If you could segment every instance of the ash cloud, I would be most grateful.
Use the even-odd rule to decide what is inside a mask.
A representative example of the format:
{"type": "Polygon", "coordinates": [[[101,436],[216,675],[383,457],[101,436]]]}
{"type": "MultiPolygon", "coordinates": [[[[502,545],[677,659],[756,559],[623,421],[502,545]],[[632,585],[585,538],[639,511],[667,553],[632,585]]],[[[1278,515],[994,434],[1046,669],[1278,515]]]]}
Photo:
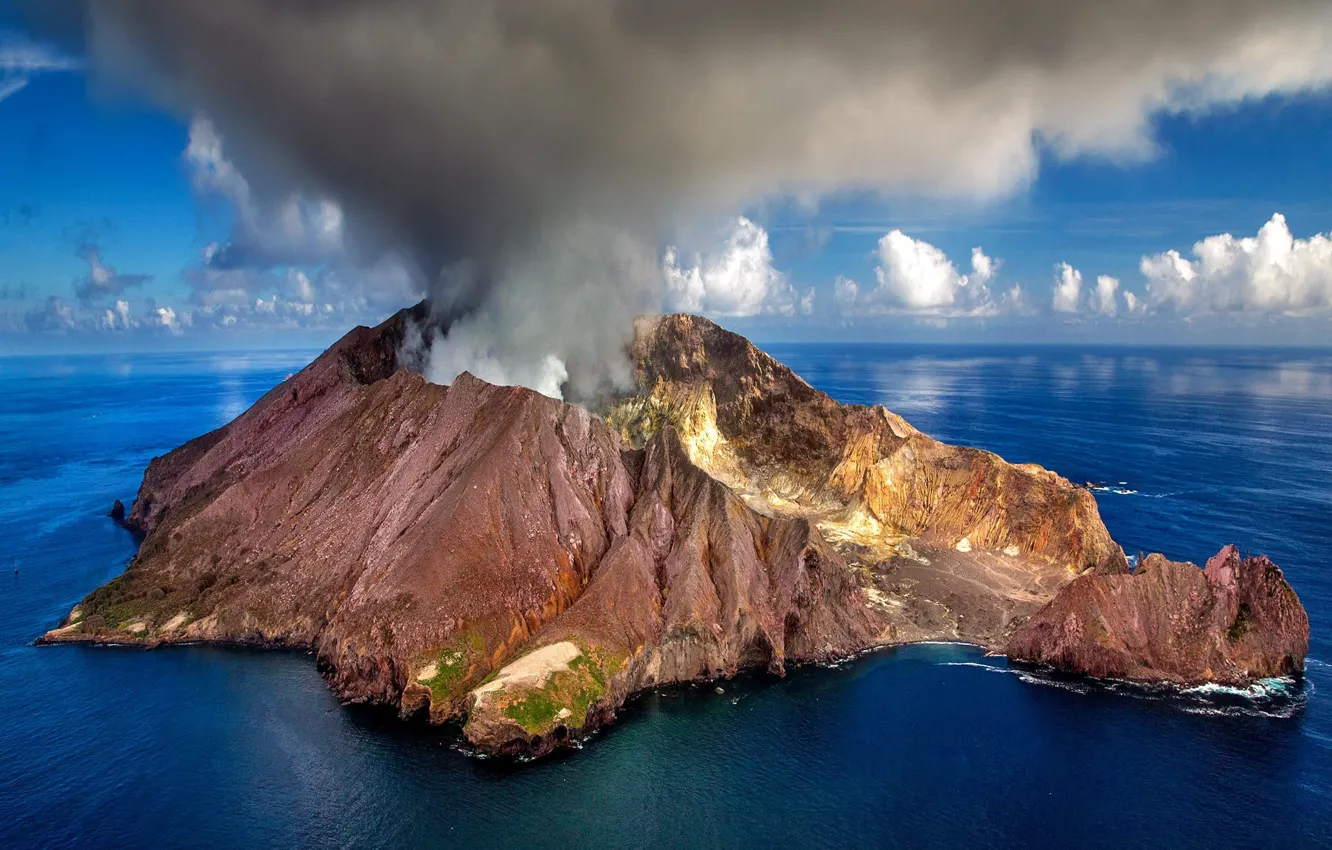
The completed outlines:
{"type": "Polygon", "coordinates": [[[370,259],[392,251],[406,255],[452,330],[435,341],[448,363],[431,372],[440,381],[459,363],[483,357],[523,379],[553,356],[580,394],[615,374],[630,315],[661,303],[660,244],[687,221],[731,215],[764,198],[790,195],[811,201],[852,190],[984,198],[1011,192],[1032,179],[1043,153],[1131,160],[1155,155],[1150,118],[1160,112],[1199,112],[1250,97],[1324,87],[1332,75],[1332,9],[1325,2],[1226,0],[983,3],[958,0],[731,0],[561,0],[545,3],[509,0],[93,0],[89,7],[93,58],[189,115],[205,114],[233,141],[251,189],[277,200],[298,193],[331,198],[343,212],[348,253],[370,259]]]}

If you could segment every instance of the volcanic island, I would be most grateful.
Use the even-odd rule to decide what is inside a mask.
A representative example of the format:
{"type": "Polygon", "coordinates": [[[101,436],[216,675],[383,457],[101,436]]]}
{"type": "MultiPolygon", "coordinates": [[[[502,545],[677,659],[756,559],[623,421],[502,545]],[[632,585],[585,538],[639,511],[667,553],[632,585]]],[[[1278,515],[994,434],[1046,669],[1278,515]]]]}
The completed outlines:
{"type": "Polygon", "coordinates": [[[467,746],[478,753],[532,757],[575,742],[608,723],[634,693],[664,685],[713,681],[753,668],[781,676],[800,664],[840,660],[876,648],[923,641],[957,641],[1065,673],[1146,683],[1247,685],[1264,678],[1302,675],[1310,635],[1307,614],[1277,565],[1227,545],[1202,568],[1149,554],[1133,567],[1102,522],[1093,493],[1038,465],[1009,463],[991,452],[939,443],[881,406],[840,405],[738,335],[691,314],[640,318],[630,348],[636,388],[583,407],[461,374],[448,387],[430,383],[406,366],[403,343],[431,314],[425,303],[401,311],[376,328],[358,327],[231,422],[152,461],[123,524],[140,538],[139,552],[123,574],[90,594],[38,642],[157,646],[204,643],[312,650],[331,689],[345,702],[391,706],[405,716],[460,723],[467,746]]]}

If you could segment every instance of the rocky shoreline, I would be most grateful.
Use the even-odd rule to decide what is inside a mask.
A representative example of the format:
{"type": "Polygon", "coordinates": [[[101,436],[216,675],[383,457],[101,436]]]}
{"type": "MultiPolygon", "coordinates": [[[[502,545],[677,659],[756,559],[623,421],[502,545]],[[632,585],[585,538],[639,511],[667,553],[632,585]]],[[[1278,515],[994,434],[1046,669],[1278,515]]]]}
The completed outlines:
{"type": "Polygon", "coordinates": [[[596,404],[597,415],[525,389],[493,386],[464,373],[449,387],[428,384],[397,361],[411,324],[429,320],[424,304],[373,328],[358,328],[231,423],[151,462],[129,514],[111,515],[143,540],[127,572],[88,596],[40,643],[216,644],[311,650],[331,688],[343,702],[387,705],[435,723],[461,722],[468,745],[481,753],[538,756],[608,725],[632,694],[668,684],[718,681],[752,669],[783,675],[790,664],[838,661],[882,647],[937,640],[965,643],[1062,670],[1156,681],[1242,683],[1274,672],[1299,674],[1308,642],[1308,619],[1278,567],[1227,548],[1203,570],[1152,556],[1134,572],[1102,524],[1091,492],[1039,467],[932,440],[886,409],[837,404],[738,336],[694,316],[669,316],[639,322],[632,347],[638,391],[596,404]]]}

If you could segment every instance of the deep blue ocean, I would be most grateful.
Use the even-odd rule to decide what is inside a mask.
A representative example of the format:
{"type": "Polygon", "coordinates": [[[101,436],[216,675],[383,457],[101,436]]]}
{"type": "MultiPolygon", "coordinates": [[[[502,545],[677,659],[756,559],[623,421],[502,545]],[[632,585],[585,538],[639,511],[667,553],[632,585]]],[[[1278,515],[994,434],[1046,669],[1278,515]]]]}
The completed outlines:
{"type": "Polygon", "coordinates": [[[306,654],[184,648],[154,651],[30,646],[85,594],[121,571],[133,554],[133,541],[104,516],[113,498],[132,500],[148,459],[232,418],[316,352],[0,359],[0,826],[0,847],[726,846],[1045,847],[1327,847],[1332,839],[1332,351],[1179,350],[773,345],[767,350],[843,402],[883,403],[931,435],[1051,467],[1077,482],[1096,482],[1103,517],[1123,547],[1201,561],[1229,541],[1278,561],[1309,611],[1313,633],[1307,678],[1297,696],[1276,709],[1238,697],[1217,703],[1040,681],[966,647],[930,644],[877,653],[834,669],[801,668],[782,680],[756,675],[713,688],[682,688],[644,695],[583,749],[524,766],[459,755],[452,732],[399,723],[391,713],[337,705],[306,654]]]}

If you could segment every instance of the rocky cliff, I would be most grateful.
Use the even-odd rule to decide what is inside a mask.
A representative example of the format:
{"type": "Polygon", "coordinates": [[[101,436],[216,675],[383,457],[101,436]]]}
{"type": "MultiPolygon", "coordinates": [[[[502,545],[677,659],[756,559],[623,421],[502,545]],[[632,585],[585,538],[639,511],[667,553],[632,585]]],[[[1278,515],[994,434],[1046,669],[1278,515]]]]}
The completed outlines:
{"type": "MultiPolygon", "coordinates": [[[[467,740],[482,751],[540,754],[611,718],[630,694],[654,685],[726,677],[745,667],[783,673],[789,663],[843,657],[881,644],[945,637],[1002,649],[1011,634],[1039,636],[1051,599],[1079,612],[1086,603],[1068,592],[1092,582],[1141,583],[1145,599],[1164,598],[1128,565],[1101,522],[1092,495],[1044,469],[933,441],[884,408],[838,405],[738,336],[696,317],[674,316],[640,322],[633,349],[639,389],[601,404],[598,415],[521,388],[493,386],[464,373],[449,387],[431,385],[398,363],[409,325],[426,317],[421,305],[373,329],[358,328],[231,423],[151,462],[126,524],[144,537],[140,552],[125,574],[86,597],[44,641],[162,644],[202,641],[313,648],[332,688],[346,701],[388,704],[437,722],[464,718],[467,740]]],[[[1267,610],[1246,596],[1250,635],[1236,645],[1266,647],[1267,610]]],[[[1086,654],[1036,651],[1039,640],[1022,637],[1023,657],[1076,668],[1086,654]]],[[[1272,657],[1256,650],[1243,669],[1255,673],[1272,657]]]]}
{"type": "Polygon", "coordinates": [[[1080,576],[1014,634],[1008,645],[1009,657],[1104,678],[1196,684],[1207,682],[1242,685],[1263,677],[1302,673],[1309,642],[1309,624],[1305,611],[1279,568],[1265,557],[1242,558],[1234,545],[1225,547],[1200,570],[1194,564],[1172,562],[1157,554],[1147,556],[1131,575],[1080,576]]]}
{"type": "Polygon", "coordinates": [[[923,434],[885,408],[838,404],[739,336],[694,316],[680,315],[640,320],[633,347],[638,393],[607,405],[606,420],[631,443],[640,443],[666,424],[676,429],[691,462],[736,492],[752,509],[766,516],[797,516],[810,520],[864,576],[873,604],[889,619],[899,640],[956,639],[1001,648],[1015,622],[1036,611],[1078,572],[1119,573],[1129,570],[1122,551],[1103,526],[1093,494],[1038,466],[1010,464],[990,452],[944,444],[923,434]]]}

